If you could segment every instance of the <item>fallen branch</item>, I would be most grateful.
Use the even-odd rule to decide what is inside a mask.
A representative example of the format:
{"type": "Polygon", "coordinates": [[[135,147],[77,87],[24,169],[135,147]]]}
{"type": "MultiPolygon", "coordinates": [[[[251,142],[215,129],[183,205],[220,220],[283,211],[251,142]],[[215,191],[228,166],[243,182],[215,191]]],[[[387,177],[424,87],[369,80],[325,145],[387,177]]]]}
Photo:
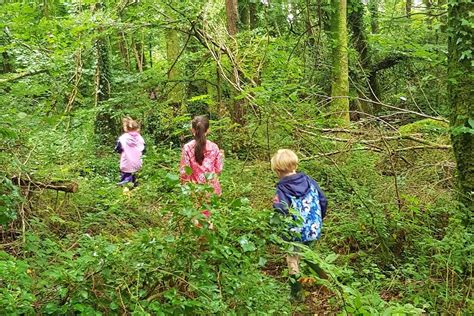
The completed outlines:
{"type": "Polygon", "coordinates": [[[448,150],[452,148],[452,146],[450,145],[427,145],[425,146],[415,146],[403,148],[396,149],[393,151],[397,152],[413,150],[418,150],[433,149],[448,150]]]}
{"type": "Polygon", "coordinates": [[[14,176],[10,178],[13,183],[19,186],[26,187],[33,187],[52,190],[60,191],[64,192],[73,193],[77,192],[78,188],[78,184],[75,182],[71,182],[60,180],[47,183],[40,182],[38,181],[34,181],[30,179],[21,178],[14,176]]]}
{"type": "Polygon", "coordinates": [[[47,68],[42,70],[35,71],[23,73],[13,77],[2,79],[0,79],[0,83],[12,82],[29,76],[33,76],[39,74],[48,72],[47,68]]]}
{"type": "Polygon", "coordinates": [[[383,141],[398,140],[409,140],[427,145],[428,146],[419,146],[421,150],[421,148],[429,148],[448,149],[452,148],[451,145],[438,144],[427,140],[422,139],[412,135],[403,135],[385,136],[375,139],[368,139],[368,140],[348,138],[349,139],[342,138],[325,136],[321,135],[317,135],[308,131],[302,131],[305,133],[311,135],[317,136],[321,138],[333,141],[340,142],[346,142],[354,143],[369,144],[378,143],[383,141]]]}
{"type": "Polygon", "coordinates": [[[337,128],[325,128],[311,127],[311,129],[316,130],[323,133],[343,133],[361,135],[366,135],[369,134],[365,131],[357,130],[353,129],[337,128]]]}
{"type": "Polygon", "coordinates": [[[376,147],[360,147],[358,148],[352,148],[343,150],[339,150],[325,153],[321,153],[314,155],[316,156],[304,157],[299,160],[302,161],[307,161],[312,160],[318,157],[327,157],[343,153],[345,153],[357,151],[369,151],[380,152],[384,151],[376,147]]]}

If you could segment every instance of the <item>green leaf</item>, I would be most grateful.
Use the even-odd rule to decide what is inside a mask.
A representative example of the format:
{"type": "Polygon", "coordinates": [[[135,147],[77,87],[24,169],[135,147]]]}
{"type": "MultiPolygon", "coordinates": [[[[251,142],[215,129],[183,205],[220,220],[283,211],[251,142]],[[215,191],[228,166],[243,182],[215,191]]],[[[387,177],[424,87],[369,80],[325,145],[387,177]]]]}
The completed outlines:
{"type": "Polygon", "coordinates": [[[234,208],[238,208],[242,206],[242,200],[239,198],[234,200],[231,203],[231,207],[234,208]]]}
{"type": "Polygon", "coordinates": [[[325,260],[327,263],[331,263],[335,261],[338,257],[338,255],[333,253],[334,254],[329,254],[325,259],[325,260]]]}
{"type": "Polygon", "coordinates": [[[179,183],[179,176],[175,174],[169,173],[167,173],[166,177],[165,175],[165,179],[166,183],[170,186],[173,186],[179,183]]]}
{"type": "Polygon", "coordinates": [[[471,128],[474,128],[474,119],[470,118],[469,117],[468,122],[471,128]]]}
{"type": "Polygon", "coordinates": [[[192,175],[193,172],[191,167],[189,166],[185,166],[184,168],[186,175],[192,175]]]}
{"type": "Polygon", "coordinates": [[[256,247],[254,243],[250,241],[245,237],[242,237],[239,241],[240,244],[244,252],[248,252],[255,251],[256,249],[256,247]]]}

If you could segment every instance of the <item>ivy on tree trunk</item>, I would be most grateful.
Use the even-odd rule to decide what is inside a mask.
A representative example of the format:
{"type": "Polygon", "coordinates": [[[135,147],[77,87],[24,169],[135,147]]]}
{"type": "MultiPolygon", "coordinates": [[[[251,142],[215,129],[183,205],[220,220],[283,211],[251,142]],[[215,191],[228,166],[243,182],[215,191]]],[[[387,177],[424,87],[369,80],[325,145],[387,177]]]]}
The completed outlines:
{"type": "Polygon", "coordinates": [[[113,140],[113,138],[117,136],[118,132],[116,122],[113,117],[112,109],[106,107],[102,107],[102,103],[110,98],[111,86],[111,76],[109,54],[107,43],[102,37],[95,42],[96,54],[96,85],[95,90],[96,103],[99,107],[96,117],[95,126],[95,132],[98,136],[99,141],[104,144],[113,140]]]}
{"type": "Polygon", "coordinates": [[[458,182],[460,193],[460,199],[468,210],[474,210],[474,107],[473,103],[474,97],[474,75],[472,51],[472,45],[474,42],[473,30],[474,24],[470,18],[470,13],[474,11],[474,3],[461,0],[457,0],[450,3],[448,9],[448,91],[450,102],[451,112],[450,119],[452,130],[452,140],[455,157],[457,162],[458,182]]]}

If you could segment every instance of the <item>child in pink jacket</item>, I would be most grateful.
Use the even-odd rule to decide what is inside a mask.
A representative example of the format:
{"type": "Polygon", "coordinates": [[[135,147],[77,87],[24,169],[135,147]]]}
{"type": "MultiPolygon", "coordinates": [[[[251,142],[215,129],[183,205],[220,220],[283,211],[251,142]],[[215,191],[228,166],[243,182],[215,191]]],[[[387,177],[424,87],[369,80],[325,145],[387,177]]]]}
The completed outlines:
{"type": "Polygon", "coordinates": [[[183,146],[180,167],[180,177],[182,182],[190,182],[203,184],[206,183],[210,184],[214,189],[214,193],[221,196],[222,190],[217,176],[222,172],[223,166],[223,153],[216,144],[206,139],[209,128],[209,119],[205,116],[196,116],[192,121],[192,131],[194,139],[183,146]],[[186,173],[186,166],[191,168],[191,174],[186,173]],[[206,175],[211,175],[211,179],[208,181],[206,175]]]}
{"type": "Polygon", "coordinates": [[[132,183],[135,188],[137,186],[136,175],[142,165],[142,161],[141,157],[145,150],[145,144],[143,139],[139,132],[139,123],[128,117],[122,120],[124,133],[118,138],[115,149],[120,155],[120,163],[121,179],[118,185],[123,185],[127,183],[132,183]]]}

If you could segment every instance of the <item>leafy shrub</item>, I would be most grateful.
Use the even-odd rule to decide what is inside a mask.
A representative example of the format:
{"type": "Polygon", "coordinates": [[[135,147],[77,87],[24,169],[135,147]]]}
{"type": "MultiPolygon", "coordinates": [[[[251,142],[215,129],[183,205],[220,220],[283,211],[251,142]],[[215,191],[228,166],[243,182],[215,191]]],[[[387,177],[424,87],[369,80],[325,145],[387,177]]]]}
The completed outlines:
{"type": "Polygon", "coordinates": [[[0,225],[4,225],[8,224],[13,221],[17,218],[17,209],[18,205],[22,200],[22,198],[17,187],[8,179],[4,176],[0,182],[0,225]]]}
{"type": "Polygon", "coordinates": [[[11,315],[20,315],[33,313],[33,303],[36,299],[32,291],[33,280],[30,275],[31,271],[28,264],[24,261],[15,258],[0,250],[0,301],[1,313],[11,315]]]}

